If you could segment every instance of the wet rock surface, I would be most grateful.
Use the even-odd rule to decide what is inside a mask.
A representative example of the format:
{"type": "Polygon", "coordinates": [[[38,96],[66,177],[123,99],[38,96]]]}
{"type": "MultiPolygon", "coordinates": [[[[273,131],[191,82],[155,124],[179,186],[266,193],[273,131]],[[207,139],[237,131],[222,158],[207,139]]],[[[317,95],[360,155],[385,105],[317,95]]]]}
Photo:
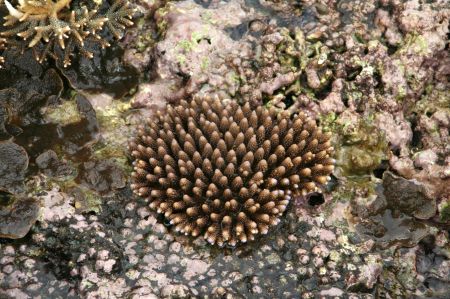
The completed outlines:
{"type": "Polygon", "coordinates": [[[126,179],[124,174],[122,170],[113,161],[109,160],[103,160],[101,161],[93,161],[85,162],[81,165],[79,175],[77,179],[80,183],[97,192],[102,195],[111,194],[115,191],[119,189],[124,188],[126,184],[126,179]]]}
{"type": "Polygon", "coordinates": [[[72,68],[62,69],[49,61],[38,65],[28,50],[21,55],[6,51],[7,61],[0,73],[0,137],[9,148],[18,148],[17,164],[0,154],[0,173],[3,178],[0,197],[0,297],[13,298],[43,297],[48,298],[347,298],[447,298],[450,291],[449,267],[450,179],[449,140],[448,28],[450,11],[442,1],[341,1],[337,2],[261,0],[189,0],[135,1],[141,16],[121,42],[124,52],[118,48],[98,52],[95,60],[74,57],[72,68]],[[338,166],[332,179],[320,192],[293,199],[280,224],[268,235],[234,248],[219,248],[207,245],[203,240],[179,235],[170,224],[149,209],[147,202],[132,195],[127,181],[131,170],[126,142],[140,123],[158,111],[164,113],[165,105],[198,94],[285,109],[292,113],[303,111],[317,120],[324,129],[332,132],[338,166]],[[27,170],[24,157],[29,157],[30,164],[27,170]]]}
{"type": "Polygon", "coordinates": [[[130,91],[129,90],[136,87],[138,80],[138,74],[135,68],[131,66],[125,65],[120,61],[124,51],[116,45],[104,49],[99,49],[93,59],[86,58],[81,55],[76,56],[69,67],[64,67],[61,63],[58,67],[60,71],[70,83],[71,86],[75,89],[91,92],[107,91],[118,99],[130,91]]]}
{"type": "Polygon", "coordinates": [[[47,121],[25,127],[24,132],[15,138],[16,142],[24,146],[33,161],[40,155],[50,149],[54,149],[62,152],[72,159],[87,155],[90,151],[89,147],[97,140],[98,132],[98,124],[95,111],[89,101],[83,95],[77,95],[74,99],[69,101],[69,104],[63,103],[60,108],[53,111],[47,107],[47,111],[51,113],[47,121]],[[70,104],[71,111],[67,109],[70,104]]]}
{"type": "MultiPolygon", "coordinates": [[[[40,239],[44,245],[22,245],[20,255],[28,256],[36,248],[43,250],[43,259],[34,259],[30,269],[21,268],[20,275],[26,276],[29,271],[47,265],[52,267],[50,272],[62,281],[69,276],[78,286],[76,292],[99,294],[107,293],[109,297],[119,297],[126,293],[133,296],[150,295],[168,297],[183,294],[194,296],[233,294],[246,297],[258,294],[262,296],[294,296],[300,293],[313,293],[316,289],[337,292],[345,290],[347,284],[345,278],[347,274],[358,278],[361,270],[356,265],[364,264],[366,259],[363,248],[357,259],[349,249],[355,250],[359,247],[348,240],[339,246],[339,238],[347,238],[334,228],[321,224],[312,225],[308,219],[290,211],[275,233],[260,239],[255,243],[232,249],[211,248],[200,238],[196,240],[170,233],[170,229],[158,221],[143,202],[125,200],[132,196],[129,190],[124,190],[106,204],[103,211],[97,215],[86,216],[78,215],[59,221],[53,217],[47,217],[47,227],[35,226],[34,237],[40,239]],[[281,280],[276,288],[271,282],[276,278],[281,280]],[[108,282],[112,277],[117,282],[112,285],[108,282]]],[[[50,276],[30,277],[24,283],[36,285],[36,291],[28,290],[29,294],[49,294],[49,290],[41,288],[50,276]]],[[[4,246],[2,253],[7,255],[12,246],[4,246]]],[[[14,276],[6,274],[5,281],[10,281],[14,276]]],[[[6,294],[13,294],[13,290],[7,290],[6,294]]],[[[65,289],[57,286],[60,292],[65,289]]],[[[14,261],[9,259],[6,265],[14,261]]]]}
{"type": "Polygon", "coordinates": [[[390,172],[385,172],[383,178],[384,193],[388,203],[393,208],[398,209],[402,212],[413,216],[419,219],[428,219],[432,217],[436,214],[436,201],[426,196],[426,192],[424,186],[417,182],[412,180],[407,180],[401,177],[396,176],[390,172]]]}
{"type": "Polygon", "coordinates": [[[60,161],[56,153],[52,150],[49,150],[36,157],[35,162],[38,168],[46,175],[52,177],[60,177],[67,176],[73,173],[73,169],[68,165],[64,162],[60,161]]]}
{"type": "Polygon", "coordinates": [[[6,141],[2,141],[0,144],[0,190],[10,192],[16,192],[23,188],[23,183],[28,166],[28,156],[24,148],[12,142],[6,141]]]}
{"type": "Polygon", "coordinates": [[[6,197],[12,197],[12,194],[6,194],[2,192],[0,195],[0,238],[19,239],[24,237],[29,231],[31,227],[36,221],[38,217],[40,209],[40,205],[38,200],[31,198],[12,198],[13,203],[5,206],[2,202],[6,200],[6,197]]]}
{"type": "MultiPolygon", "coordinates": [[[[21,126],[25,126],[31,123],[37,123],[40,115],[38,108],[45,106],[50,101],[56,100],[59,96],[62,90],[63,84],[61,79],[58,75],[55,70],[51,69],[45,72],[41,71],[38,76],[32,76],[26,71],[14,69],[15,70],[0,70],[0,78],[7,78],[15,77],[18,80],[8,85],[2,80],[0,84],[0,140],[8,139],[13,136],[19,135],[22,131],[21,126]]],[[[23,57],[18,60],[25,60],[23,57]]]]}

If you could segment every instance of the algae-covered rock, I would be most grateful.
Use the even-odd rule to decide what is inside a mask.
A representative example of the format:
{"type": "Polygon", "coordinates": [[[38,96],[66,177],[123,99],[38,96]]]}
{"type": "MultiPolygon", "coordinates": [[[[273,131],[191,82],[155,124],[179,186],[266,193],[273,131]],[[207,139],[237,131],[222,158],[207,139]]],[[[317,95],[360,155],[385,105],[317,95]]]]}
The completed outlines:
{"type": "Polygon", "coordinates": [[[380,247],[385,248],[399,246],[414,246],[416,244],[430,233],[430,228],[424,224],[416,221],[414,218],[404,215],[399,215],[388,209],[386,209],[383,213],[370,218],[371,219],[365,219],[357,222],[355,226],[356,230],[363,240],[374,240],[380,247]]]}
{"type": "Polygon", "coordinates": [[[131,90],[136,87],[138,79],[138,73],[134,67],[122,63],[121,58],[123,54],[123,50],[116,44],[111,47],[104,49],[99,49],[97,52],[100,56],[93,59],[89,59],[81,55],[74,57],[70,67],[64,67],[62,63],[58,63],[58,68],[74,89],[92,92],[107,92],[118,98],[122,97],[131,90]]]}
{"type": "Polygon", "coordinates": [[[0,238],[18,239],[25,236],[38,218],[40,208],[39,201],[33,198],[27,198],[17,197],[1,192],[0,195],[0,238]],[[3,206],[2,202],[6,196],[11,196],[13,203],[3,206]]]}
{"type": "Polygon", "coordinates": [[[66,163],[60,160],[57,155],[53,150],[48,150],[41,154],[35,159],[35,163],[42,172],[48,176],[53,177],[65,177],[73,174],[75,170],[66,163]]]}
{"type": "MultiPolygon", "coordinates": [[[[19,135],[23,131],[20,127],[31,123],[35,123],[39,122],[39,108],[45,106],[47,102],[58,97],[62,91],[63,83],[57,72],[51,68],[43,74],[41,69],[37,76],[31,76],[25,71],[11,67],[11,69],[0,69],[0,77],[2,82],[0,82],[0,140],[19,135]],[[8,82],[12,76],[18,79],[16,81],[8,82]],[[1,88],[4,83],[6,88],[1,88]]],[[[24,59],[19,57],[19,61],[24,59]]]]}
{"type": "Polygon", "coordinates": [[[443,200],[438,206],[438,211],[440,219],[443,222],[450,222],[450,197],[448,198],[443,200]]]}
{"type": "Polygon", "coordinates": [[[381,162],[387,158],[389,152],[384,132],[380,130],[367,118],[362,119],[350,113],[344,113],[334,121],[334,126],[330,129],[335,132],[335,142],[337,166],[335,174],[339,176],[355,176],[368,175],[372,174],[375,169],[380,166],[381,162]]]}
{"type": "Polygon", "coordinates": [[[408,180],[395,175],[388,171],[384,172],[383,179],[384,194],[388,203],[393,209],[397,209],[409,215],[411,215],[419,219],[428,219],[432,217],[436,214],[436,200],[427,197],[425,188],[421,183],[414,180],[408,180]]]}
{"type": "Polygon", "coordinates": [[[126,179],[124,174],[121,168],[112,160],[102,160],[100,161],[91,161],[85,162],[81,165],[79,175],[77,179],[81,184],[103,195],[111,195],[115,191],[119,189],[124,188],[126,183],[126,179]]]}
{"type": "Polygon", "coordinates": [[[0,190],[4,190],[13,193],[19,191],[23,187],[23,183],[28,166],[28,156],[24,148],[12,142],[7,141],[3,142],[0,142],[0,190]]]}

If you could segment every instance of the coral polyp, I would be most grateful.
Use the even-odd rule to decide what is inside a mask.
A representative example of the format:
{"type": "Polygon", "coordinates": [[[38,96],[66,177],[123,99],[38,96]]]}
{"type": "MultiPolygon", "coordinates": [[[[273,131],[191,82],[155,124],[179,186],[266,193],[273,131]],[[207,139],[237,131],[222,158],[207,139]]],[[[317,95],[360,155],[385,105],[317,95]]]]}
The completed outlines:
{"type": "Polygon", "coordinates": [[[226,101],[204,97],[196,97],[190,102],[183,101],[177,106],[168,106],[165,114],[159,113],[155,119],[149,119],[146,124],[139,126],[137,136],[129,144],[134,166],[132,189],[138,195],[148,200],[151,208],[162,214],[175,226],[175,230],[195,237],[201,235],[211,244],[235,246],[239,242],[246,242],[254,239],[257,234],[266,234],[271,226],[277,225],[291,198],[296,195],[318,190],[318,186],[327,182],[334,168],[333,149],[330,142],[331,134],[322,132],[314,120],[301,113],[294,115],[271,108],[258,107],[252,110],[249,104],[241,106],[234,101],[226,101]]]}
{"type": "Polygon", "coordinates": [[[136,11],[127,0],[115,0],[104,13],[99,11],[102,0],[98,3],[94,1],[80,1],[74,4],[69,0],[19,0],[16,6],[7,0],[3,0],[9,14],[4,18],[3,29],[0,34],[6,47],[27,48],[37,48],[42,45],[42,50],[36,55],[36,59],[42,63],[49,55],[57,58],[57,48],[63,51],[63,62],[64,66],[70,65],[70,56],[73,55],[73,51],[76,47],[80,53],[89,58],[93,58],[93,53],[85,48],[85,41],[92,41],[98,43],[103,48],[109,46],[108,42],[99,35],[105,25],[116,38],[121,38],[121,31],[134,23],[130,20],[136,11]]]}

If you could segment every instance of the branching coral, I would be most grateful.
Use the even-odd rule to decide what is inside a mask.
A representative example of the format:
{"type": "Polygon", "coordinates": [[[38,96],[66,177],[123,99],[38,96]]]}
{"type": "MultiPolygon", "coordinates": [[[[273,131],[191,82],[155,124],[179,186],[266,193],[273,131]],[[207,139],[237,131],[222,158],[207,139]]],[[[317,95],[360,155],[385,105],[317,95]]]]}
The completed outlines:
{"type": "Polygon", "coordinates": [[[177,107],[168,106],[166,115],[161,114],[138,128],[138,136],[130,142],[130,151],[135,160],[132,187],[135,193],[149,201],[151,207],[168,218],[178,231],[195,236],[203,235],[208,242],[222,246],[226,244],[232,245],[254,239],[256,234],[266,234],[270,226],[276,225],[293,195],[310,192],[318,189],[317,185],[326,183],[334,167],[334,160],[329,156],[333,153],[329,133],[323,133],[314,120],[310,119],[303,113],[291,117],[288,113],[278,113],[276,109],[259,107],[253,111],[248,103],[242,107],[232,100],[226,105],[219,99],[197,97],[189,103],[184,101],[177,107]]]}
{"type": "MultiPolygon", "coordinates": [[[[2,51],[6,48],[5,47],[6,40],[2,38],[0,38],[0,51],[2,51]]],[[[4,62],[4,59],[1,55],[0,58],[0,69],[1,67],[4,62]]]]}
{"type": "Polygon", "coordinates": [[[4,37],[4,44],[11,47],[18,47],[16,36],[28,47],[37,49],[41,45],[43,49],[36,57],[38,61],[43,62],[49,54],[57,58],[57,48],[63,49],[63,62],[64,66],[70,65],[70,58],[75,47],[86,57],[92,58],[93,54],[85,48],[85,41],[93,41],[99,43],[102,48],[109,46],[108,42],[98,34],[106,26],[116,38],[121,38],[121,31],[127,26],[133,25],[131,19],[135,11],[127,0],[117,0],[103,13],[99,13],[100,5],[93,1],[88,2],[80,1],[75,4],[70,0],[29,0],[20,0],[15,8],[8,0],[3,0],[10,15],[6,15],[3,27],[7,30],[0,32],[0,36],[4,37]]]}

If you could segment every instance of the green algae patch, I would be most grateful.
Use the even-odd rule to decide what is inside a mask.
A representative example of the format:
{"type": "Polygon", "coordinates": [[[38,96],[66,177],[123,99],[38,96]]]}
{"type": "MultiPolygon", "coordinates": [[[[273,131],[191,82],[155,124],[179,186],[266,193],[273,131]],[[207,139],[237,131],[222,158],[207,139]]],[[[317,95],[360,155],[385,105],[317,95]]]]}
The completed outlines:
{"type": "Polygon", "coordinates": [[[78,188],[71,189],[69,193],[74,196],[75,202],[74,200],[75,209],[80,212],[93,212],[97,214],[101,213],[102,207],[102,199],[97,193],[90,190],[86,188],[78,188]]]}
{"type": "Polygon", "coordinates": [[[81,121],[81,116],[78,110],[76,101],[74,99],[65,101],[61,104],[62,105],[46,107],[44,112],[45,114],[45,119],[49,122],[62,125],[74,123],[77,123],[81,121]]]}
{"type": "Polygon", "coordinates": [[[337,149],[336,159],[337,161],[337,169],[340,169],[343,175],[347,176],[371,174],[381,163],[383,159],[387,159],[388,149],[388,145],[382,132],[373,125],[365,121],[360,121],[356,127],[348,126],[341,131],[342,141],[342,146],[337,149]]]}
{"type": "Polygon", "coordinates": [[[450,222],[450,199],[448,199],[446,200],[441,202],[438,206],[439,220],[442,222],[450,222]]]}
{"type": "Polygon", "coordinates": [[[389,148],[384,133],[373,124],[371,118],[367,117],[362,119],[344,113],[338,117],[333,114],[329,114],[321,118],[321,123],[325,130],[330,130],[334,135],[333,144],[336,149],[336,169],[335,174],[343,177],[371,175],[376,168],[380,166],[381,162],[387,158],[389,153],[389,148]]]}
{"type": "Polygon", "coordinates": [[[123,130],[129,127],[126,118],[131,107],[130,103],[126,103],[119,100],[113,100],[111,104],[103,108],[97,108],[96,111],[100,129],[102,136],[102,140],[93,146],[93,156],[98,159],[102,160],[107,159],[113,159],[117,166],[126,172],[131,172],[131,167],[128,162],[127,155],[127,145],[129,136],[129,132],[123,130]]]}
{"type": "Polygon", "coordinates": [[[448,90],[436,88],[437,87],[429,84],[426,88],[425,95],[418,101],[415,104],[411,109],[410,113],[423,114],[431,114],[437,111],[442,110],[447,111],[447,113],[450,113],[450,98],[448,94],[448,90]]]}
{"type": "Polygon", "coordinates": [[[406,54],[425,55],[429,54],[430,50],[429,49],[428,43],[425,37],[421,35],[413,34],[407,34],[404,39],[404,43],[403,44],[397,52],[396,54],[406,54]]]}
{"type": "Polygon", "coordinates": [[[103,202],[101,196],[95,192],[77,183],[74,179],[62,182],[63,181],[56,181],[53,179],[48,179],[46,182],[46,190],[56,189],[65,194],[73,198],[73,205],[78,213],[91,212],[98,214],[101,212],[101,207],[103,202]]]}

